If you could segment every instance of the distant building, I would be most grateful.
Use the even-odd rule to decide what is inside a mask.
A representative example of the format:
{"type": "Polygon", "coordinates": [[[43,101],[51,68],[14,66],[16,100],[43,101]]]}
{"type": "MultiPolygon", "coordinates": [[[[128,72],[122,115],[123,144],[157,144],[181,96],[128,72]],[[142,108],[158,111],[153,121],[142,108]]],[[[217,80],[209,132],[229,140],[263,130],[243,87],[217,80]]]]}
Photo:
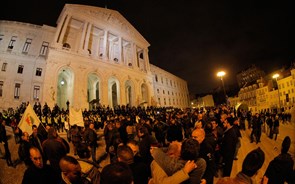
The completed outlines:
{"type": "Polygon", "coordinates": [[[149,44],[144,38],[119,12],[104,8],[73,4],[66,4],[57,21],[57,27],[33,25],[32,24],[10,21],[0,21],[0,64],[1,68],[0,75],[0,109],[6,109],[10,107],[16,107],[23,102],[35,103],[38,99],[42,104],[46,103],[52,108],[55,104],[65,109],[67,100],[75,108],[90,109],[90,102],[97,101],[102,105],[113,107],[119,105],[129,105],[133,106],[144,105],[151,105],[172,106],[180,108],[184,108],[189,106],[187,82],[170,73],[150,64],[148,53],[149,44]],[[165,95],[160,94],[157,90],[165,91],[165,95]],[[161,82],[155,82],[156,77],[161,82]]]}
{"type": "Polygon", "coordinates": [[[231,102],[234,101],[234,102],[238,101],[239,104],[243,104],[247,105],[249,109],[253,112],[289,112],[295,104],[295,69],[292,68],[290,69],[275,71],[269,74],[264,77],[259,79],[254,83],[245,87],[240,88],[238,95],[238,99],[233,98],[233,99],[229,98],[231,102]],[[277,72],[280,76],[274,80],[272,76],[277,72]]]}
{"type": "Polygon", "coordinates": [[[191,107],[194,108],[209,107],[213,107],[215,106],[214,102],[213,95],[205,95],[207,96],[199,97],[198,98],[191,101],[191,107]]]}
{"type": "Polygon", "coordinates": [[[265,75],[264,71],[263,71],[254,65],[252,65],[252,66],[238,73],[236,76],[238,84],[239,87],[242,88],[252,84],[254,82],[262,77],[266,76],[265,75]]]}

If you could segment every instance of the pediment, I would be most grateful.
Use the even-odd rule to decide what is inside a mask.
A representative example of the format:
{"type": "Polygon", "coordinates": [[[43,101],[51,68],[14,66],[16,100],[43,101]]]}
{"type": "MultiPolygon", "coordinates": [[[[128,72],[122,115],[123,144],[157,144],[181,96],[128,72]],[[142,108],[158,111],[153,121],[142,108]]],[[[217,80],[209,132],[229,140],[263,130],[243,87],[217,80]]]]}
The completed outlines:
{"type": "Polygon", "coordinates": [[[66,4],[63,10],[63,13],[67,12],[75,17],[79,16],[83,17],[87,17],[91,19],[92,20],[105,22],[115,28],[120,30],[120,32],[123,32],[139,40],[144,43],[147,48],[150,45],[140,33],[121,15],[118,11],[105,8],[98,7],[85,5],[73,4],[66,4]]]}

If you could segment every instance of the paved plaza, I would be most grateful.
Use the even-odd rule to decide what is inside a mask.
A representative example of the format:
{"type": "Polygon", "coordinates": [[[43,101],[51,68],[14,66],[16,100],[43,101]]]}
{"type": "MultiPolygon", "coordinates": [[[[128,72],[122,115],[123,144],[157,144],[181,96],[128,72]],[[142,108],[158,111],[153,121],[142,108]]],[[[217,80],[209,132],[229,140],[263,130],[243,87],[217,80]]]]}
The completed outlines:
{"type": "MultiPolygon", "coordinates": [[[[251,132],[250,130],[242,131],[242,145],[239,151],[238,156],[238,160],[234,161],[232,173],[232,176],[237,174],[241,170],[243,158],[247,155],[247,153],[256,148],[259,147],[265,152],[265,162],[262,168],[256,177],[257,181],[261,179],[267,167],[269,162],[276,156],[280,153],[281,144],[283,140],[286,135],[290,136],[292,143],[289,151],[292,155],[294,160],[295,152],[294,146],[295,144],[295,128],[294,124],[281,124],[280,129],[280,133],[276,141],[267,137],[265,133],[263,133],[261,139],[261,143],[255,144],[257,143],[250,143],[250,139],[249,136],[251,132]]],[[[17,168],[8,167],[5,160],[0,159],[0,184],[21,184],[22,179],[24,172],[26,168],[23,162],[15,167],[17,168]]],[[[12,156],[12,160],[16,160],[18,158],[17,151],[19,145],[15,144],[14,138],[11,131],[7,131],[10,138],[9,141],[9,146],[12,156]]],[[[97,155],[100,156],[104,154],[105,149],[105,145],[103,137],[99,141],[99,148],[97,151],[97,155]]],[[[109,163],[109,157],[108,157],[100,163],[102,167],[109,163]]],[[[102,135],[103,130],[99,129],[98,134],[102,135]]],[[[0,147],[3,153],[4,152],[3,143],[0,147]]],[[[62,132],[61,136],[65,138],[65,134],[62,132]]],[[[70,154],[70,155],[74,155],[72,151],[74,150],[72,148],[70,154]]],[[[70,143],[71,149],[73,144],[70,143]]],[[[217,179],[214,180],[217,181],[217,179]]]]}

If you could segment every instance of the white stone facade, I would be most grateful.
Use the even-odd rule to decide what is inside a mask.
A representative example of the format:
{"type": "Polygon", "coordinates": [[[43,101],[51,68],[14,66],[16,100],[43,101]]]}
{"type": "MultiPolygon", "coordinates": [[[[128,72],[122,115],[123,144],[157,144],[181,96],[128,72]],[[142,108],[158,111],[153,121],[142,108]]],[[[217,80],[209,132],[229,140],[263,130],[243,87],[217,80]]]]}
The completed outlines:
{"type": "Polygon", "coordinates": [[[66,4],[57,22],[57,27],[40,26],[24,23],[8,21],[0,21],[0,63],[1,67],[0,76],[0,109],[6,109],[10,107],[17,107],[22,102],[34,103],[38,99],[42,105],[46,102],[51,108],[56,104],[65,109],[67,100],[75,108],[89,109],[89,102],[98,99],[101,105],[113,107],[117,105],[128,105],[135,106],[144,104],[151,105],[172,106],[182,108],[189,107],[187,82],[174,75],[150,64],[147,50],[150,45],[122,15],[116,11],[103,8],[81,5],[66,4]],[[174,85],[171,86],[155,82],[155,76],[161,76],[174,85]],[[160,88],[167,91],[167,96],[159,96],[156,91],[160,88]],[[158,98],[167,98],[166,104],[158,102],[158,98]]]}

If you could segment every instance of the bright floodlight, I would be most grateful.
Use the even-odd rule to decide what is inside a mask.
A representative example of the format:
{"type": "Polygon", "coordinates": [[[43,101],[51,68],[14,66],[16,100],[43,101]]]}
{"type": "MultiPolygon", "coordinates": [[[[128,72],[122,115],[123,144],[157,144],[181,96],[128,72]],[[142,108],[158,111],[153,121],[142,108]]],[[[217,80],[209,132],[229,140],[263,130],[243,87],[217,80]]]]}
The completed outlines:
{"type": "Polygon", "coordinates": [[[217,73],[218,78],[219,77],[223,77],[226,73],[223,71],[221,71],[217,73]]]}
{"type": "Polygon", "coordinates": [[[277,79],[279,77],[279,73],[278,75],[277,73],[273,75],[272,78],[277,79]]]}

